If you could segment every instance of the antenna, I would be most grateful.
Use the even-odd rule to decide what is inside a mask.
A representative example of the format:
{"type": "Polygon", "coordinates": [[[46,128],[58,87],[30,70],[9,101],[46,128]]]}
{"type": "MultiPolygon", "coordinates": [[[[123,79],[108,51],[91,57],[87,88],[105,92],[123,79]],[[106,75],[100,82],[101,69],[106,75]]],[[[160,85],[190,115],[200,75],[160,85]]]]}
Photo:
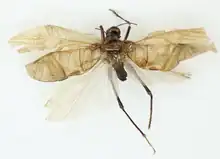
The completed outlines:
{"type": "Polygon", "coordinates": [[[137,25],[137,24],[129,21],[120,16],[115,10],[111,9],[108,10],[110,11],[117,17],[126,22],[118,25],[119,26],[127,24],[132,25],[137,25]]]}

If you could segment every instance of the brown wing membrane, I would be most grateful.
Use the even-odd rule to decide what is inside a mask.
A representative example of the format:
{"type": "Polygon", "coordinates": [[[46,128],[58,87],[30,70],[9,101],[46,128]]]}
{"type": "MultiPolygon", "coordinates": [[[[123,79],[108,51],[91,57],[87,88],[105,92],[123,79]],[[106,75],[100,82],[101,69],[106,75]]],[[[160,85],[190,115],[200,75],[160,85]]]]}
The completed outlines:
{"type": "Polygon", "coordinates": [[[46,55],[31,63],[26,65],[27,73],[28,71],[29,76],[36,80],[45,82],[49,82],[60,81],[65,79],[71,76],[78,75],[80,75],[88,71],[99,61],[100,57],[100,51],[101,50],[97,49],[93,51],[91,49],[87,48],[83,48],[81,49],[62,51],[52,52],[46,55]]]}
{"type": "Polygon", "coordinates": [[[202,28],[194,28],[192,29],[188,29],[176,30],[167,32],[163,31],[159,31],[149,34],[149,36],[131,45],[131,50],[128,54],[129,58],[139,66],[139,67],[147,69],[154,70],[169,71],[176,67],[179,63],[179,62],[193,57],[194,56],[204,53],[208,51],[212,51],[216,52],[216,49],[213,43],[211,43],[204,29],[202,28]]]}

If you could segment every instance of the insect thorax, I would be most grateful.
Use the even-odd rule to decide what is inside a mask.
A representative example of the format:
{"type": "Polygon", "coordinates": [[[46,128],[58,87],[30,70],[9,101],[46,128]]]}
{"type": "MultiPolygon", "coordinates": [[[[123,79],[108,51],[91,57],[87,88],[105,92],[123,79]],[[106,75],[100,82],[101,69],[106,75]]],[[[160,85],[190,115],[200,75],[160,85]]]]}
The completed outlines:
{"type": "Polygon", "coordinates": [[[123,62],[124,60],[122,45],[123,45],[121,41],[115,41],[110,43],[104,44],[102,49],[104,54],[105,54],[105,60],[110,64],[112,64],[116,62],[123,62]]]}

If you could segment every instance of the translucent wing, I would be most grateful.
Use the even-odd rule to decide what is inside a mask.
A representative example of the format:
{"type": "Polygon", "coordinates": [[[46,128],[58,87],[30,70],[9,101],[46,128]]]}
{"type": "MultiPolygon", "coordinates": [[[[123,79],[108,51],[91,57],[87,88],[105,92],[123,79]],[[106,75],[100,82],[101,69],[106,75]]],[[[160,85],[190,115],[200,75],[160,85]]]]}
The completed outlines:
{"type": "Polygon", "coordinates": [[[201,54],[208,51],[212,51],[216,52],[216,49],[213,43],[211,43],[204,29],[202,28],[195,28],[193,29],[188,29],[176,30],[167,32],[163,31],[159,31],[149,34],[149,36],[131,45],[131,50],[128,54],[128,57],[141,68],[152,70],[169,71],[175,68],[179,63],[179,62],[193,57],[194,56],[201,54]]]}
{"type": "Polygon", "coordinates": [[[100,38],[91,35],[85,34],[80,33],[76,31],[53,25],[46,25],[44,26],[39,26],[35,28],[25,31],[13,37],[9,40],[9,44],[13,45],[14,46],[21,46],[18,50],[18,52],[22,53],[26,52],[37,51],[49,50],[53,49],[53,51],[63,50],[70,49],[74,49],[83,48],[88,46],[94,43],[100,43],[100,38]]]}
{"type": "Polygon", "coordinates": [[[52,121],[58,121],[72,119],[72,118],[77,116],[77,112],[82,111],[82,106],[86,106],[88,98],[90,97],[93,92],[90,90],[96,90],[99,85],[103,86],[100,84],[105,84],[104,79],[107,77],[106,74],[107,65],[105,65],[101,62],[99,62],[93,69],[94,71],[89,72],[89,73],[79,77],[80,78],[76,81],[72,81],[76,79],[69,79],[62,83],[60,83],[60,87],[52,96],[48,101],[45,106],[50,109],[49,110],[49,114],[47,118],[47,120],[52,121]],[[99,80],[102,79],[101,81],[99,80]]]}
{"type": "Polygon", "coordinates": [[[58,51],[52,52],[44,56],[43,56],[35,61],[26,65],[27,73],[28,71],[29,76],[36,80],[46,82],[51,82],[58,81],[66,79],[71,76],[76,75],[80,75],[90,70],[99,60],[101,55],[100,50],[100,49],[91,50],[90,48],[79,48],[81,49],[62,51],[58,51]]]}

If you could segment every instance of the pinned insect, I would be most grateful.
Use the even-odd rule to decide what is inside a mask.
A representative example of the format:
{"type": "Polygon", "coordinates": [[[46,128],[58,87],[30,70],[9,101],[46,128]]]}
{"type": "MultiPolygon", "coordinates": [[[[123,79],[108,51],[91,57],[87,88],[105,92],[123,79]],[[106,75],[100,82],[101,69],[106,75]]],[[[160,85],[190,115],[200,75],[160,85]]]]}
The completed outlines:
{"type": "Polygon", "coordinates": [[[155,150],[141,129],[139,128],[126,111],[122,102],[119,97],[113,77],[113,73],[116,73],[117,77],[120,81],[126,81],[128,75],[127,71],[133,74],[143,87],[150,97],[150,114],[148,128],[150,129],[152,120],[153,104],[153,95],[151,91],[138,74],[135,65],[142,69],[154,71],[170,72],[179,76],[189,77],[186,74],[172,70],[182,61],[203,53],[210,51],[216,52],[217,51],[213,43],[210,41],[203,28],[183,29],[168,31],[157,31],[150,34],[141,40],[135,42],[128,40],[129,34],[131,30],[131,25],[137,25],[123,18],[113,10],[109,9],[113,14],[125,22],[117,26],[113,26],[105,31],[102,25],[98,28],[101,33],[101,39],[91,35],[79,33],[80,32],[53,25],[48,25],[37,27],[34,29],[24,32],[13,37],[9,41],[9,43],[16,46],[23,46],[17,50],[21,53],[36,51],[42,51],[53,50],[33,62],[26,65],[26,69],[30,77],[36,80],[44,82],[50,82],[61,81],[73,76],[84,74],[90,70],[96,68],[101,63],[108,63],[108,77],[109,79],[118,103],[121,109],[132,123],[146,140],[151,147],[155,150]],[[127,31],[123,39],[121,41],[121,33],[119,26],[126,24],[128,25],[127,31]]]}

